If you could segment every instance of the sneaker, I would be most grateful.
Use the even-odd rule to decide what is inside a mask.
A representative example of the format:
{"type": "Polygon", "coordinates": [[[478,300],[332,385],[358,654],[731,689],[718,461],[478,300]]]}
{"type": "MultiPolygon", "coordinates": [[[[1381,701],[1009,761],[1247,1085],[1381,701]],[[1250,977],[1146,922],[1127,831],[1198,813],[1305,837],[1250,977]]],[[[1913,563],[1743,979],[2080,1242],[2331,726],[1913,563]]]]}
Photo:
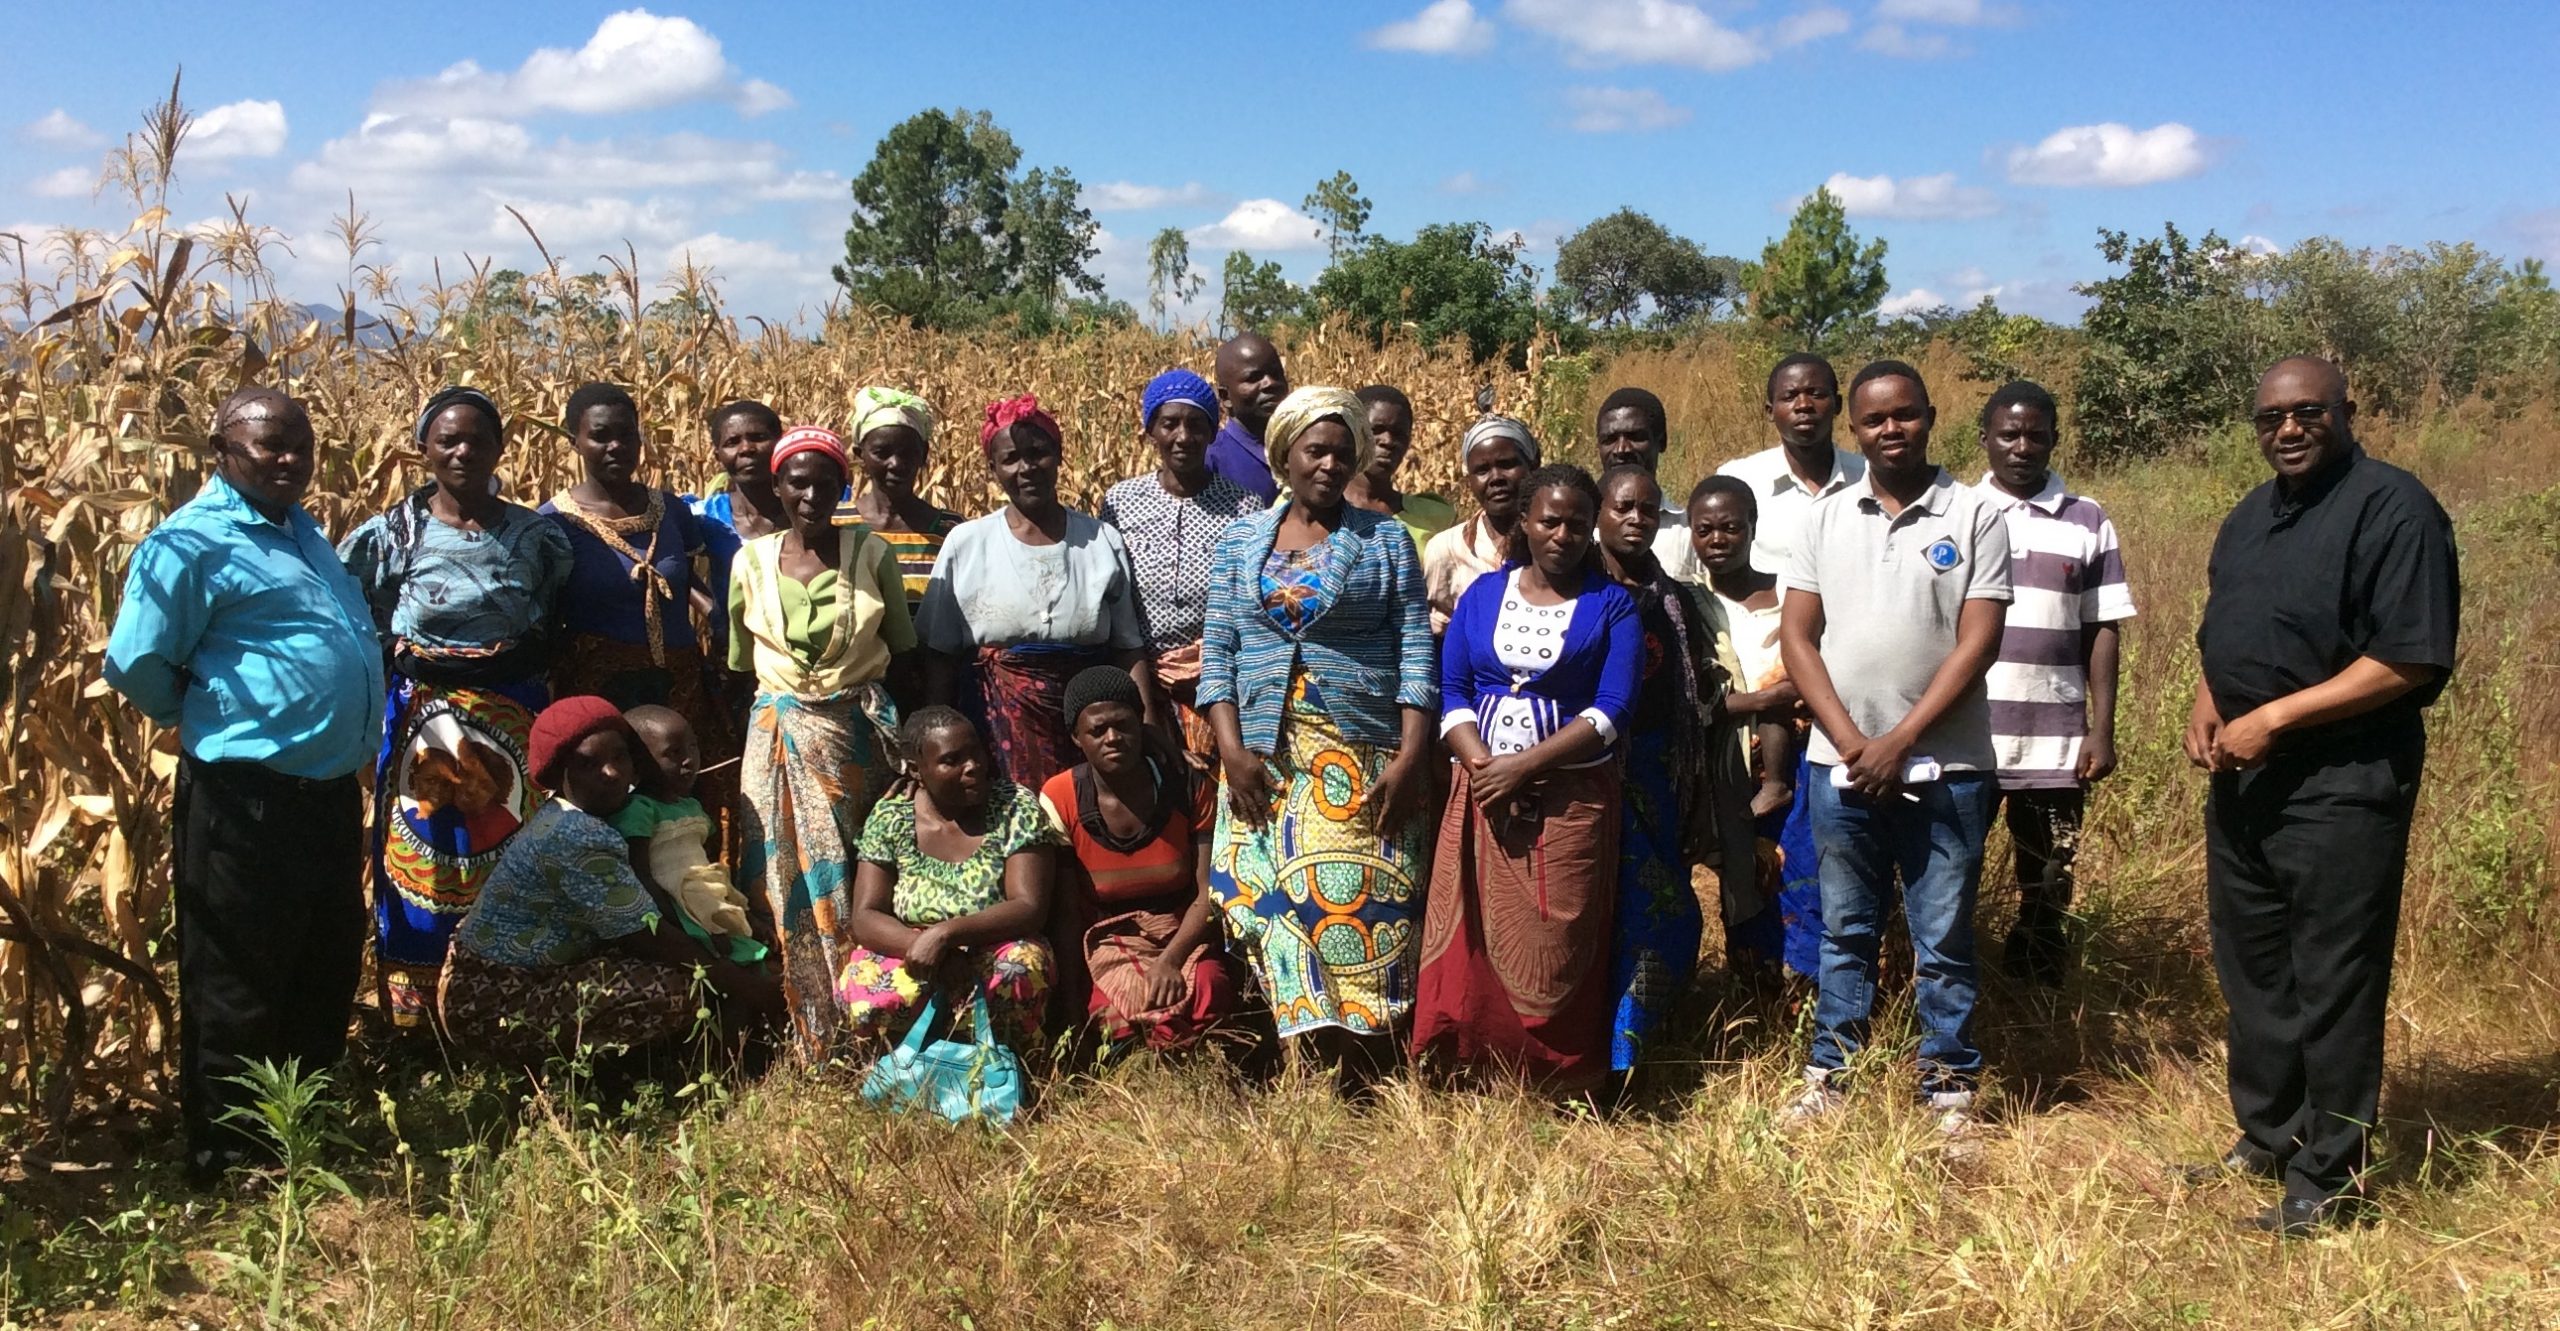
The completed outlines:
{"type": "Polygon", "coordinates": [[[1845,1103],[1845,1093],[1832,1083],[1832,1070],[1807,1068],[1804,1073],[1804,1090],[1780,1112],[1779,1123],[1782,1128],[1800,1127],[1832,1114],[1845,1103]]]}
{"type": "Polygon", "coordinates": [[[1935,1128],[1941,1137],[1952,1140],[1969,1136],[1977,1124],[1975,1113],[1975,1092],[1968,1090],[1931,1092],[1927,1097],[1928,1106],[1936,1116],[1935,1128]]]}

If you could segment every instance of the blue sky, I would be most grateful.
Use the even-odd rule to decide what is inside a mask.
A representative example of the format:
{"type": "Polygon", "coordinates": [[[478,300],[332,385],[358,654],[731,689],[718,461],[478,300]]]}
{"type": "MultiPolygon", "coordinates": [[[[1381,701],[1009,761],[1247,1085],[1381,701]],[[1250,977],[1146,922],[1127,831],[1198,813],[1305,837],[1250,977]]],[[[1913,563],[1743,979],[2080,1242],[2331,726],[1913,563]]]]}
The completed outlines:
{"type": "Polygon", "coordinates": [[[2560,3],[2064,3],[2060,0],[1412,0],[1239,6],[1158,3],[896,4],[817,0],[628,9],[527,0],[410,6],[119,5],[113,43],[79,23],[18,24],[0,83],[0,223],[31,241],[64,224],[121,228],[130,209],[90,195],[102,153],[185,65],[187,102],[204,118],[181,163],[176,218],[212,219],[234,193],[298,252],[277,259],[295,295],[328,300],[344,267],[324,233],[350,188],[377,224],[383,261],[413,287],[471,257],[524,266],[534,255],[505,206],[525,212],[564,261],[584,267],[629,242],[654,274],[687,252],[719,273],[737,311],[784,318],[824,302],[855,175],[890,124],[928,105],[990,110],[1035,164],[1073,169],[1105,229],[1101,267],[1113,293],[1143,306],[1146,243],[1162,226],[1184,227],[1203,270],[1238,245],[1312,278],[1322,245],[1296,207],[1315,180],[1347,168],[1377,206],[1369,229],[1400,237],[1429,222],[1477,219],[1522,236],[1543,270],[1557,239],[1596,216],[1631,205],[1716,252],[1754,258],[1800,195],[1831,181],[1863,234],[1887,238],[1895,306],[1996,296],[2004,308],[2070,318],[2072,283],[2102,275],[2097,228],[2155,232],[2163,220],[2285,246],[2315,234],[2373,246],[2470,239],[2501,255],[2560,259],[2560,3]]]}

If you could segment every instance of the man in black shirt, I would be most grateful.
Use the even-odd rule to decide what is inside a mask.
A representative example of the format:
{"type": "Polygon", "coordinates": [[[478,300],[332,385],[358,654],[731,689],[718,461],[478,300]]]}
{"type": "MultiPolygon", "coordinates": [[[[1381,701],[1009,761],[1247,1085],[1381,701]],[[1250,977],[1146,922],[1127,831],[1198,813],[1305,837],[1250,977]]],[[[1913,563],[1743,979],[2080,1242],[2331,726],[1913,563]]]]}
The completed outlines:
{"type": "Polygon", "coordinates": [[[2383,1066],[2383,1028],[2410,824],[2425,750],[2421,712],[2441,691],[2454,664],[2460,585],[2449,517],[2413,475],[2364,455],[2352,436],[2354,408],[2336,366],[2297,356],[2267,370],[2258,388],[2252,421],[2275,478],[2250,493],[2225,520],[2210,556],[2208,600],[2197,635],[2203,670],[2184,744],[2189,759],[2212,774],[2207,810],[2208,896],[2215,966],[2229,1007],[2229,1088],[2241,1138],[2216,1167],[2282,1179],[2285,1198],[2251,1223],[2291,1237],[2359,1216],[2383,1066]]]}

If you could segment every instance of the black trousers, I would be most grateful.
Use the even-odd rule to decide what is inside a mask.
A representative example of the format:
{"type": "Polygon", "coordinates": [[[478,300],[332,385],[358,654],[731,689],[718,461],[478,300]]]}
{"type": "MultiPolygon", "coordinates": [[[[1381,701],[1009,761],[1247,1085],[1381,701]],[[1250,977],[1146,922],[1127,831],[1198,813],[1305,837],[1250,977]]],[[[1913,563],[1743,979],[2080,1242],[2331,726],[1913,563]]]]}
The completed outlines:
{"type": "Polygon", "coordinates": [[[2086,790],[2077,785],[2068,787],[2009,790],[2002,793],[2006,825],[2012,842],[2015,879],[2020,891],[2020,924],[2059,924],[2059,916],[2068,910],[2074,890],[2074,863],[2086,806],[2086,790]]]}
{"type": "Polygon", "coordinates": [[[2324,1199],[2359,1189],[2378,1115],[2386,1012],[2409,832],[2423,761],[2422,735],[2325,754],[2278,755],[2266,768],[2212,777],[2207,815],[2208,899],[2215,968],[2228,1006],[2229,1089],[2245,1155],[2281,1166],[2288,1198],[2324,1199]]]}
{"type": "Polygon", "coordinates": [[[264,1153],[266,1142],[222,1120],[226,1109],[251,1105],[253,1094],[224,1078],[242,1072],[246,1059],[297,1060],[307,1072],[333,1064],[343,1053],[368,930],[363,888],[364,848],[360,779],[303,780],[254,763],[206,763],[182,757],[176,788],[172,873],[177,922],[180,1097],[189,1159],[202,1164],[209,1152],[264,1153]]]}

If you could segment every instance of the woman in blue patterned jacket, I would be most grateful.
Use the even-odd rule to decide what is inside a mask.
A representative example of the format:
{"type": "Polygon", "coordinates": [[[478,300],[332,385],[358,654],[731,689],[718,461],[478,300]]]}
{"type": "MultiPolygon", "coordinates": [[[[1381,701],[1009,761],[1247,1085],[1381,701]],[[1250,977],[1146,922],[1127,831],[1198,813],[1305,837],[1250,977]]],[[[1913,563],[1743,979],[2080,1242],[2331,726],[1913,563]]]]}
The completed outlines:
{"type": "Polygon", "coordinates": [[[1420,564],[1407,529],[1391,517],[1344,503],[1345,488],[1365,469],[1372,446],[1363,404],[1343,389],[1308,387],[1288,395],[1265,427],[1269,463],[1285,489],[1277,507],[1232,523],[1213,557],[1198,701],[1217,733],[1224,799],[1213,838],[1211,888],[1232,937],[1258,974],[1282,1035],[1301,1037],[1301,1053],[1333,1066],[1343,1088],[1358,1091],[1395,1055],[1395,1032],[1413,1005],[1425,820],[1418,816],[1432,788],[1437,680],[1420,564]]]}

